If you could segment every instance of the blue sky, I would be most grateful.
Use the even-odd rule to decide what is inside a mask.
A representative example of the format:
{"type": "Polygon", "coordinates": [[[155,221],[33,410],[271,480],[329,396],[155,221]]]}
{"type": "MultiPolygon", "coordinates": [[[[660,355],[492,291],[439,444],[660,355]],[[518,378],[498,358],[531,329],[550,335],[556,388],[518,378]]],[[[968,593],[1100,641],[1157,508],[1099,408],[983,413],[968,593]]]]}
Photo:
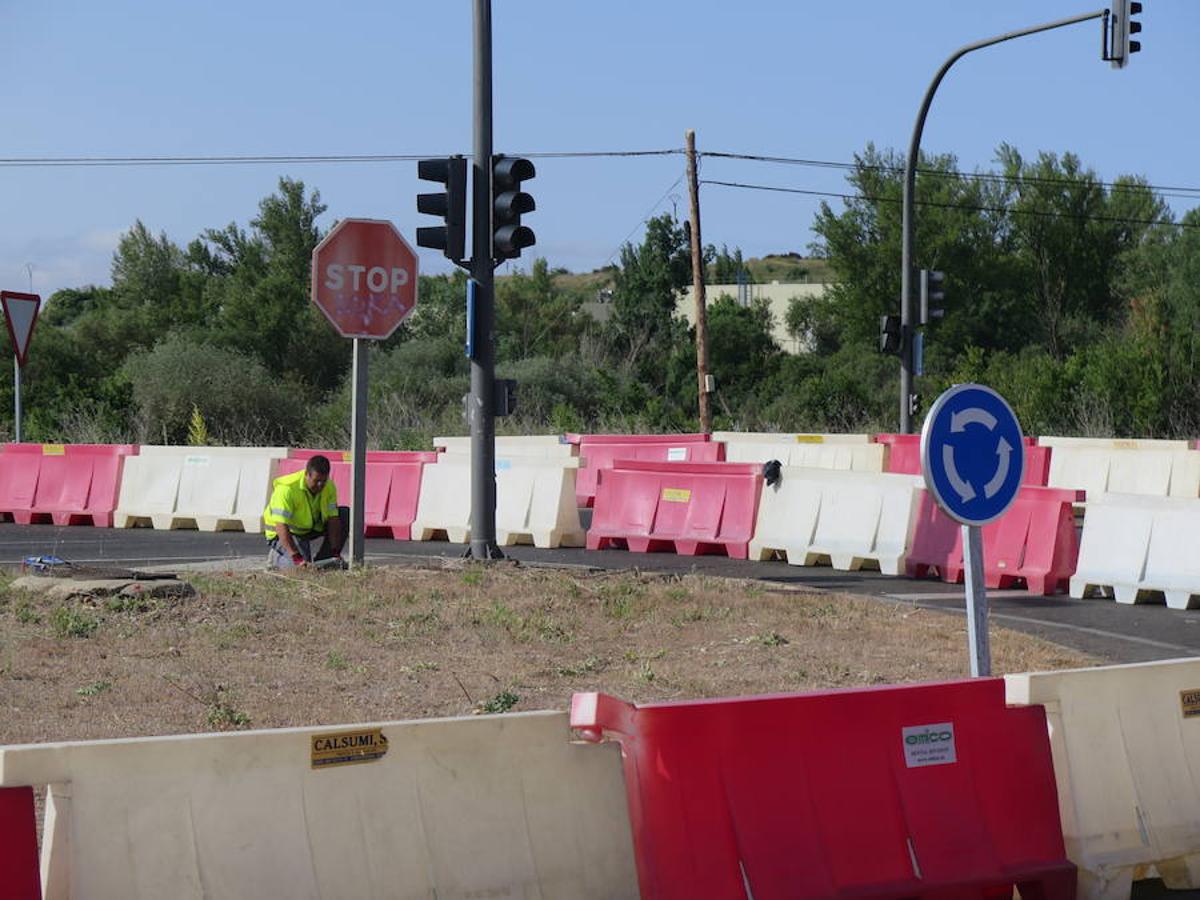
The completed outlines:
{"type": "MultiPolygon", "coordinates": [[[[34,3],[0,0],[0,157],[394,154],[469,153],[471,145],[471,0],[428,2],[262,0],[197,4],[80,0],[34,3]]],[[[685,129],[695,128],[699,149],[847,162],[868,143],[904,150],[924,88],[945,57],[962,43],[1102,7],[1102,0],[911,0],[761,0],[721,5],[672,0],[612,0],[602,3],[494,0],[497,152],[634,150],[682,147],[685,129]]],[[[1145,0],[1143,51],[1121,72],[1099,61],[1099,23],[1087,23],[973,53],[955,65],[936,98],[926,131],[925,149],[956,154],[964,168],[987,167],[1002,140],[1031,156],[1040,150],[1075,151],[1107,181],[1122,173],[1144,174],[1155,185],[1199,188],[1195,90],[1200,81],[1200,4],[1194,0],[1145,0]]],[[[417,224],[415,162],[110,168],[0,167],[0,288],[26,290],[31,263],[34,289],[43,294],[88,283],[107,284],[115,241],[136,219],[184,244],[206,228],[248,222],[281,175],[300,178],[329,204],[323,225],[347,216],[390,218],[411,241],[417,224]]],[[[538,160],[539,177],[530,184],[540,209],[527,218],[551,264],[583,272],[605,264],[651,211],[688,210],[682,156],[660,158],[538,160]]],[[[703,186],[703,239],[742,248],[749,255],[808,248],[817,199],[703,186]]],[[[701,177],[829,191],[844,190],[844,173],[836,170],[708,159],[701,177]]],[[[436,252],[422,250],[422,271],[446,271],[448,264],[436,252]]],[[[1176,197],[1172,207],[1181,214],[1197,202],[1176,197]]]]}

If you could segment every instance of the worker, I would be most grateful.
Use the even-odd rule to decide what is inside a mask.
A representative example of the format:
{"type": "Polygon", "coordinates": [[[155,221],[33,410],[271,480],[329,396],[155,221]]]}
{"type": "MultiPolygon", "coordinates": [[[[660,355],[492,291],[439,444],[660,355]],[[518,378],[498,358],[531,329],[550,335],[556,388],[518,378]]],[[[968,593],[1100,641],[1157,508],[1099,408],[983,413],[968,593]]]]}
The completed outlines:
{"type": "Polygon", "coordinates": [[[268,504],[263,513],[264,533],[268,541],[268,565],[272,568],[306,567],[329,560],[332,567],[346,568],[341,555],[345,541],[348,508],[338,506],[336,486],[330,478],[330,462],[326,456],[316,455],[308,460],[305,469],[275,479],[268,504]],[[313,542],[323,539],[319,550],[314,557],[313,542]]]}

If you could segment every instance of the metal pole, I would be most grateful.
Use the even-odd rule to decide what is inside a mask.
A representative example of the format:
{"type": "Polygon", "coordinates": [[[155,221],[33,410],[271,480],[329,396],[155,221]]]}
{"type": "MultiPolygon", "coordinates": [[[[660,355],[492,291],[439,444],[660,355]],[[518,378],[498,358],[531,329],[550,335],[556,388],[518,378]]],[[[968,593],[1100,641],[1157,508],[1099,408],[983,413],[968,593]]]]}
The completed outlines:
{"type": "Polygon", "coordinates": [[[364,563],[365,539],[365,505],[368,357],[369,340],[354,338],[352,371],[353,395],[351,439],[352,453],[351,492],[349,534],[350,564],[355,567],[361,567],[364,563]]]}
{"type": "Polygon", "coordinates": [[[695,305],[695,331],[698,386],[699,392],[699,415],[700,431],[707,434],[712,431],[711,399],[707,389],[708,357],[706,298],[702,252],[698,186],[694,130],[690,129],[685,132],[687,163],[687,176],[689,185],[692,276],[695,305]]]}
{"type": "Polygon", "coordinates": [[[14,420],[15,424],[14,431],[15,442],[19,443],[22,442],[22,427],[21,423],[22,417],[21,392],[21,368],[18,360],[14,354],[14,401],[15,405],[14,420]]]}
{"type": "Polygon", "coordinates": [[[962,536],[964,559],[966,602],[971,677],[990,676],[991,666],[988,627],[988,604],[984,579],[984,565],[981,526],[962,525],[962,536]]]}
{"type": "Polygon", "coordinates": [[[492,158],[493,154],[491,0],[474,0],[474,83],[473,230],[471,276],[476,283],[473,344],[475,352],[471,362],[471,394],[468,411],[471,431],[471,532],[469,556],[483,560],[501,556],[495,542],[495,502],[494,363],[495,359],[492,203],[492,158]]]}
{"type": "Polygon", "coordinates": [[[958,59],[970,52],[1020,37],[1063,27],[1102,17],[1107,13],[1107,8],[1011,32],[963,46],[953,53],[938,70],[927,90],[916,118],[905,164],[902,210],[901,311],[901,326],[900,432],[912,433],[910,398],[912,394],[913,363],[912,338],[915,300],[913,294],[912,261],[915,228],[913,214],[916,169],[924,125],[934,94],[950,68],[958,59]]]}

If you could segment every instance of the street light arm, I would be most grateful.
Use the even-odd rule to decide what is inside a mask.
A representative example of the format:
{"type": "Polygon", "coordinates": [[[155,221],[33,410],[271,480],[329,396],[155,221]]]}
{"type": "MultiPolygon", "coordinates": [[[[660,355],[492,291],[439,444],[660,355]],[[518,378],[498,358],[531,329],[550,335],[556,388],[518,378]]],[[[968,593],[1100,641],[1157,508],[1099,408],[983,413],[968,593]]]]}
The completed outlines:
{"type": "Polygon", "coordinates": [[[914,233],[913,212],[916,170],[925,121],[937,89],[950,68],[961,58],[971,52],[1021,37],[1072,25],[1103,17],[1109,12],[1106,8],[1096,11],[1013,31],[965,45],[950,55],[938,70],[926,91],[915,122],[905,163],[902,206],[901,369],[900,432],[911,433],[910,396],[912,392],[912,361],[911,332],[913,307],[912,284],[912,256],[914,233]]]}

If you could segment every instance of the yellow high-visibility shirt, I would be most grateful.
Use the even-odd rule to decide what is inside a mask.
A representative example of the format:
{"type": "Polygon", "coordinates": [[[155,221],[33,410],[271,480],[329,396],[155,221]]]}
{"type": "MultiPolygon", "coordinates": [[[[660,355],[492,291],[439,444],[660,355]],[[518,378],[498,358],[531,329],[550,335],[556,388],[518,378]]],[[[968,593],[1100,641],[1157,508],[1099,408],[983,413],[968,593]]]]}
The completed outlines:
{"type": "Polygon", "coordinates": [[[305,470],[298,471],[275,479],[270,499],[263,513],[264,533],[268,541],[278,536],[274,525],[285,524],[293,535],[304,537],[323,533],[326,520],[338,517],[337,489],[331,477],[318,494],[314,496],[305,485],[305,470]]]}

